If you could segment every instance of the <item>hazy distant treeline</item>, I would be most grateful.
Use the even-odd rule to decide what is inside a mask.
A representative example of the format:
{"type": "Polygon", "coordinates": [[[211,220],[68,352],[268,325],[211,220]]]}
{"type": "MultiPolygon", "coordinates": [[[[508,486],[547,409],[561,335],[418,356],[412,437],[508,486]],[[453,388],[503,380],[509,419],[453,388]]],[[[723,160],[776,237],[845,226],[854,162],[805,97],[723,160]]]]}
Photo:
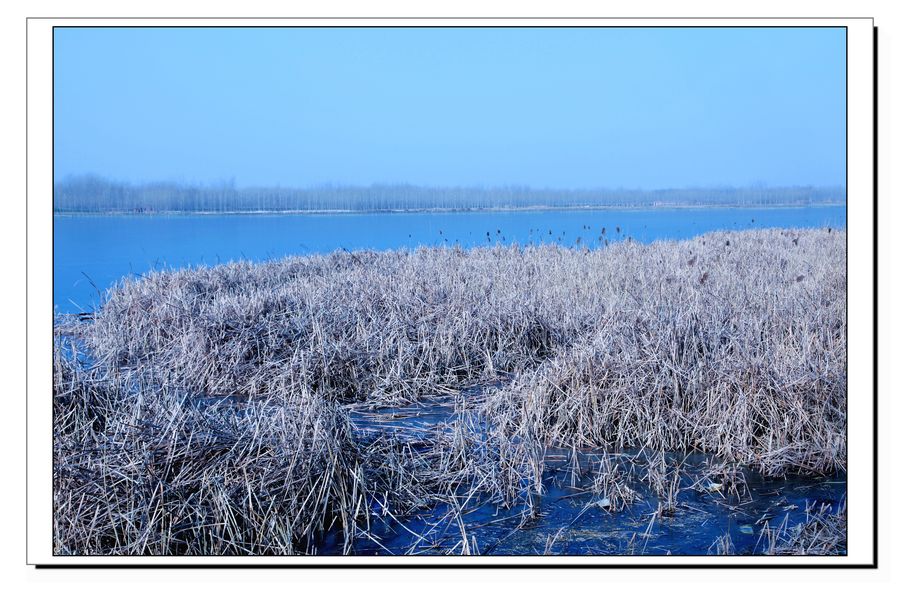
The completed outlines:
{"type": "Polygon", "coordinates": [[[237,188],[231,184],[201,186],[170,183],[126,184],[95,177],[68,178],[54,186],[54,211],[59,212],[246,212],[259,211],[326,211],[463,210],[504,208],[555,207],[561,208],[592,207],[787,205],[843,203],[847,200],[843,187],[730,187],[645,190],[603,189],[539,189],[524,187],[423,187],[410,185],[326,186],[307,188],[257,187],[237,188]]]}

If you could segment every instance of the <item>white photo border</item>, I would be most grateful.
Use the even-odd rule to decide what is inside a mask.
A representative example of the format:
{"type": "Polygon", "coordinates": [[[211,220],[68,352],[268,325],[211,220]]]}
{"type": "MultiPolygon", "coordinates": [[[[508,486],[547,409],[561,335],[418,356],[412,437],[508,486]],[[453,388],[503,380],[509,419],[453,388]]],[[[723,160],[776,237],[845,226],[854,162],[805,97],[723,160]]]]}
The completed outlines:
{"type": "Polygon", "coordinates": [[[873,19],[865,18],[636,19],[434,18],[303,18],[299,19],[171,18],[29,18],[26,23],[27,55],[27,341],[26,350],[27,372],[27,564],[60,567],[118,566],[141,567],[415,567],[768,567],[873,567],[877,565],[877,404],[875,374],[875,241],[876,229],[875,132],[875,29],[873,19]],[[300,556],[272,557],[116,557],[54,556],[52,548],[52,424],[53,146],[53,27],[134,27],[305,27],[524,27],[842,27],[847,31],[847,155],[848,321],[848,547],[847,556],[747,556],[676,556],[420,557],[322,557],[300,556]]]}

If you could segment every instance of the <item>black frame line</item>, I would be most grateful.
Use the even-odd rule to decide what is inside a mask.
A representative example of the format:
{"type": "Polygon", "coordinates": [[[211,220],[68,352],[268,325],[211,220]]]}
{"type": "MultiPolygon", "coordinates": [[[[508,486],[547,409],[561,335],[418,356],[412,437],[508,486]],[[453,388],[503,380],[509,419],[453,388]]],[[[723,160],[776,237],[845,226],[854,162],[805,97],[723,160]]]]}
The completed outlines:
{"type": "MultiPolygon", "coordinates": [[[[276,563],[260,564],[178,564],[91,564],[27,563],[27,540],[28,506],[26,501],[26,563],[40,569],[869,569],[878,568],[878,313],[878,31],[873,17],[778,17],[779,21],[814,20],[871,21],[873,30],[873,288],[874,295],[873,310],[873,551],[871,563],[831,564],[757,564],[687,563],[611,564],[555,563],[426,564],[378,563],[352,564],[325,563],[321,564],[276,563]]],[[[845,25],[565,25],[568,21],[662,20],[666,21],[736,19],[732,17],[584,17],[267,17],[26,17],[26,50],[28,42],[28,20],[179,20],[213,20],[320,21],[327,20],[404,21],[415,20],[492,21],[505,20],[520,21],[543,20],[559,23],[551,25],[401,25],[396,28],[446,29],[467,28],[523,28],[620,29],[632,28],[695,29],[716,28],[720,29],[817,28],[843,29],[845,35],[845,190],[849,191],[849,28],[845,25]]],[[[51,76],[51,170],[55,175],[55,29],[120,28],[272,29],[391,28],[387,25],[101,25],[54,25],[51,29],[51,52],[54,71],[51,76]]],[[[28,312],[28,187],[26,178],[26,374],[28,370],[28,341],[27,334],[28,312]]],[[[26,52],[26,175],[28,171],[28,73],[26,52]]],[[[218,554],[188,557],[168,556],[139,557],[164,560],[191,558],[222,558],[218,554]]],[[[26,378],[26,498],[28,489],[27,455],[28,387],[26,378]]],[[[537,558],[541,555],[493,555],[499,559],[537,558]]],[[[55,256],[54,222],[51,226],[51,262],[55,256]]],[[[849,210],[845,204],[845,218],[849,235],[849,210]]],[[[676,556],[696,558],[709,556],[696,554],[684,554],[676,556]]],[[[751,17],[737,20],[765,20],[773,17],[751,17]]],[[[398,557],[365,557],[371,560],[381,558],[394,560],[398,557]]],[[[611,558],[631,558],[626,555],[610,555],[611,558]]],[[[816,557],[823,560],[845,557],[816,557]]],[[[564,555],[578,560],[580,555],[564,555]]],[[[849,307],[844,319],[849,322],[849,307]]],[[[134,557],[99,557],[95,558],[134,558],[134,557]]],[[[754,556],[735,557],[752,560],[754,556]]],[[[787,562],[793,557],[779,557],[787,562]]],[[[849,258],[849,247],[845,253],[845,259],[849,258]]],[[[849,291],[849,269],[847,278],[849,291]]]]}
{"type": "Polygon", "coordinates": [[[874,273],[873,284],[873,442],[873,567],[878,568],[879,534],[878,461],[878,436],[879,432],[878,423],[878,27],[873,27],[873,207],[873,269],[874,273]]]}

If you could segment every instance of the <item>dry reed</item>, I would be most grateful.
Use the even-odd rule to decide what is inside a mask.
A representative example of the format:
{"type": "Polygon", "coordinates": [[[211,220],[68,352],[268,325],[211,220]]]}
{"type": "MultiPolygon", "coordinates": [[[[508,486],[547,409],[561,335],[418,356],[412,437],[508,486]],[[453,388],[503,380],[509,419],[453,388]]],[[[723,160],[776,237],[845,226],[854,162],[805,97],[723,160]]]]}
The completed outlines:
{"type": "MultiPolygon", "coordinates": [[[[685,242],[616,243],[595,251],[551,245],[348,253],[154,273],[115,286],[92,321],[65,324],[66,335],[84,345],[91,367],[59,341],[54,368],[56,548],[59,553],[188,554],[281,554],[314,552],[323,536],[339,530],[347,553],[359,536],[370,536],[371,519],[394,518],[440,502],[455,507],[445,522],[458,528],[454,552],[473,553],[479,549],[461,517],[472,498],[530,506],[543,491],[548,448],[640,449],[648,462],[648,484],[660,497],[660,518],[677,510],[681,475],[664,453],[697,451],[719,457],[718,467],[709,469],[707,489],[741,497],[747,487],[734,466],[752,467],[769,476],[795,471],[828,473],[846,466],[846,272],[844,236],[824,230],[714,232],[685,242]],[[422,441],[386,435],[366,441],[348,414],[354,406],[405,406],[431,396],[452,396],[475,389],[472,400],[458,403],[452,420],[426,430],[422,441]]],[[[607,458],[593,479],[592,495],[610,511],[624,508],[638,496],[607,458]]]]}

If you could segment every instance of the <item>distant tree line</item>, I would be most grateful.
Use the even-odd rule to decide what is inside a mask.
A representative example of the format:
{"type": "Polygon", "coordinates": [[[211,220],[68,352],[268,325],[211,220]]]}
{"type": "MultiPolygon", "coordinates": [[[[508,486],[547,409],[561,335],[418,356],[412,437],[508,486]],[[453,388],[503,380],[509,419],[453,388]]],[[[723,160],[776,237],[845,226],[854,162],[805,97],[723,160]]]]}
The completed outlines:
{"type": "Polygon", "coordinates": [[[768,187],[764,186],[664,189],[650,191],[621,189],[540,189],[514,186],[485,188],[479,187],[425,187],[409,185],[325,186],[306,188],[256,187],[237,188],[232,184],[203,186],[161,182],[142,184],[120,183],[93,176],[66,179],[54,185],[54,211],[59,212],[127,212],[131,213],[188,212],[369,211],[513,209],[536,207],[565,208],[596,207],[736,206],[778,206],[820,204],[842,204],[847,201],[844,187],[768,187]]]}

